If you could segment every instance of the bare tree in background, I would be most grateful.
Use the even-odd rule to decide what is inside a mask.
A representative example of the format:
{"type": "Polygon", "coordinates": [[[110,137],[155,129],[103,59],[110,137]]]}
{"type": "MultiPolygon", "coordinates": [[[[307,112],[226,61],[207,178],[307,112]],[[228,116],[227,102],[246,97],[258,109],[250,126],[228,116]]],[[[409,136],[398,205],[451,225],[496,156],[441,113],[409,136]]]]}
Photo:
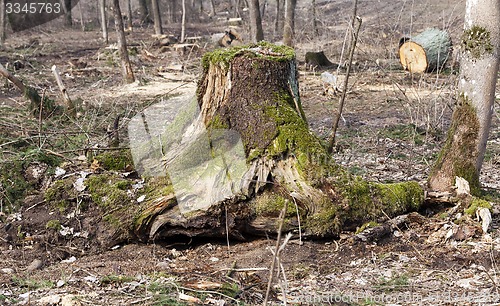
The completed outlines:
{"type": "Polygon", "coordinates": [[[216,14],[216,9],[215,0],[210,0],[211,6],[211,12],[210,16],[215,16],[216,14]]]}
{"type": "Polygon", "coordinates": [[[186,5],[185,1],[187,0],[182,0],[182,14],[181,29],[181,33],[180,42],[183,43],[184,43],[185,39],[185,32],[186,14],[186,5]]]}
{"type": "Polygon", "coordinates": [[[250,0],[249,3],[250,22],[251,32],[251,40],[254,42],[258,42],[264,40],[263,30],[262,25],[260,10],[260,5],[259,0],[250,0]]]}
{"type": "Polygon", "coordinates": [[[5,30],[6,25],[5,4],[5,0],[0,0],[0,46],[1,46],[5,43],[6,35],[6,28],[5,30]]]}
{"type": "Polygon", "coordinates": [[[276,35],[280,35],[282,30],[283,30],[283,23],[284,25],[283,19],[284,21],[283,15],[284,5],[283,5],[285,0],[276,0],[276,12],[274,28],[274,34],[276,35]]]}
{"type": "Polygon", "coordinates": [[[285,19],[283,33],[283,44],[287,46],[293,46],[294,34],[295,9],[297,0],[286,0],[285,3],[285,19]]]}
{"type": "Polygon", "coordinates": [[[113,7],[115,23],[115,28],[116,28],[118,44],[121,61],[122,71],[123,78],[126,83],[131,83],[135,81],[133,71],[129,60],[126,41],[123,22],[119,2],[119,0],[113,0],[113,7]]]}
{"type": "Polygon", "coordinates": [[[129,31],[132,31],[133,25],[132,20],[133,16],[132,11],[131,0],[127,0],[127,27],[129,31]]]}
{"type": "Polygon", "coordinates": [[[168,23],[173,23],[177,22],[177,14],[178,16],[177,7],[177,0],[171,0],[167,2],[168,21],[168,23]]]}
{"type": "Polygon", "coordinates": [[[498,75],[500,39],[500,0],[486,0],[482,1],[466,0],[465,27],[461,39],[460,75],[458,85],[458,102],[454,111],[446,142],[429,177],[429,187],[434,190],[447,191],[454,185],[456,177],[462,177],[469,182],[471,193],[477,195],[480,191],[479,176],[486,149],[486,145],[491,123],[495,98],[495,88],[498,75]]]}
{"type": "Polygon", "coordinates": [[[63,3],[64,16],[65,24],[67,27],[71,27],[73,23],[72,19],[71,8],[72,10],[71,0],[64,0],[63,3]]]}
{"type": "Polygon", "coordinates": [[[150,17],[150,15],[147,4],[147,0],[138,0],[139,6],[139,10],[141,17],[141,23],[144,24],[148,24],[152,23],[152,21],[150,17]]]}
{"type": "Polygon", "coordinates": [[[317,23],[317,19],[316,4],[316,0],[312,0],[311,6],[312,14],[312,19],[313,35],[318,35],[319,33],[317,23]]]}
{"type": "Polygon", "coordinates": [[[101,23],[102,32],[103,38],[106,44],[108,44],[109,40],[108,39],[108,28],[106,10],[106,0],[99,0],[100,11],[101,23]]]}
{"type": "Polygon", "coordinates": [[[162,24],[160,12],[159,4],[158,0],[151,0],[151,7],[153,16],[155,33],[156,34],[158,35],[163,34],[162,24]]]}

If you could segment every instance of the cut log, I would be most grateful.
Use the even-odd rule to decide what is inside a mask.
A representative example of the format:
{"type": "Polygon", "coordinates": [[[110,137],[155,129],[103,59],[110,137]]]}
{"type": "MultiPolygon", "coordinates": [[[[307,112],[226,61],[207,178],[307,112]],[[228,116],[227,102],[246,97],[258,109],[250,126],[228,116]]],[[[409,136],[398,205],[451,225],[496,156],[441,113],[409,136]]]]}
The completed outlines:
{"type": "Polygon", "coordinates": [[[451,52],[451,39],[448,33],[438,29],[430,28],[418,35],[410,38],[405,37],[400,40],[399,57],[403,68],[413,73],[417,73],[430,72],[443,67],[448,59],[451,52]]]}
{"type": "Polygon", "coordinates": [[[303,235],[326,237],[338,235],[342,230],[352,230],[367,221],[378,221],[417,209],[423,201],[423,189],[415,182],[384,184],[367,182],[350,174],[336,164],[319,139],[308,128],[301,105],[298,87],[295,55],[292,48],[260,43],[256,45],[217,50],[202,57],[203,73],[198,85],[196,99],[174,98],[131,119],[129,127],[130,144],[136,168],[140,173],[158,176],[168,174],[170,185],[162,194],[148,194],[140,205],[138,214],[134,218],[133,232],[141,239],[160,239],[181,235],[243,238],[249,235],[276,234],[279,215],[284,206],[288,207],[283,227],[284,231],[295,231],[301,228],[303,235]]]}

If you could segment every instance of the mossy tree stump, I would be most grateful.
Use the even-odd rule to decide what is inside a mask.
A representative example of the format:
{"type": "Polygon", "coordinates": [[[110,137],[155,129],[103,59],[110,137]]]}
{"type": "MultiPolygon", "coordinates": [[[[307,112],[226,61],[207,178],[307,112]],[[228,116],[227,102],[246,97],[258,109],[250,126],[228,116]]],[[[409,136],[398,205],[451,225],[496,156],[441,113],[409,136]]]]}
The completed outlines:
{"type": "Polygon", "coordinates": [[[201,171],[181,170],[194,175],[185,180],[197,181],[192,186],[213,186],[214,181],[220,181],[232,176],[232,184],[224,184],[224,192],[205,189],[204,193],[212,193],[210,205],[203,205],[203,208],[186,211],[185,206],[187,196],[183,190],[187,182],[175,182],[174,175],[176,169],[168,164],[186,152],[182,160],[193,164],[193,157],[203,151],[194,142],[177,146],[175,156],[166,155],[167,171],[175,184],[164,194],[156,195],[143,203],[139,215],[135,218],[134,233],[145,240],[181,235],[194,236],[198,235],[224,237],[228,234],[233,237],[242,239],[249,235],[275,233],[278,227],[278,216],[284,205],[288,206],[284,224],[285,230],[297,230],[300,222],[303,235],[324,237],[338,235],[341,230],[354,229],[366,222],[376,221],[417,209],[423,201],[424,196],[422,188],[415,182],[388,184],[371,183],[351,175],[335,163],[324,147],[322,141],[310,132],[301,106],[296,75],[295,54],[291,48],[262,43],[255,45],[214,51],[205,55],[202,60],[204,72],[199,82],[196,98],[200,111],[193,123],[176,133],[182,134],[201,126],[205,129],[209,139],[210,157],[216,159],[220,154],[224,166],[207,178],[207,165],[201,171]],[[234,162],[233,156],[238,143],[241,147],[244,168],[237,171],[228,171],[234,162]],[[225,142],[218,142],[228,132],[237,138],[225,138],[225,142]]]}

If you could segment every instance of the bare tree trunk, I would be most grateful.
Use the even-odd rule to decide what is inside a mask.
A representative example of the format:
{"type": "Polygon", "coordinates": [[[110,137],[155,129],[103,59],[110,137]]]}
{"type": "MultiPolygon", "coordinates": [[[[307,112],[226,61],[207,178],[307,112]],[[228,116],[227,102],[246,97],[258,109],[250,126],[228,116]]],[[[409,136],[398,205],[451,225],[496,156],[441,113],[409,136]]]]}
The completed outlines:
{"type": "Polygon", "coordinates": [[[159,35],[163,34],[162,24],[160,12],[159,4],[158,0],[152,0],[151,3],[152,4],[151,7],[153,15],[154,24],[155,34],[159,35]]]}
{"type": "Polygon", "coordinates": [[[185,1],[187,0],[182,0],[182,16],[181,29],[181,33],[180,42],[183,43],[184,43],[185,39],[185,32],[186,14],[186,5],[185,1]]]}
{"type": "Polygon", "coordinates": [[[131,83],[135,81],[133,71],[129,60],[126,41],[123,22],[122,18],[121,11],[119,4],[119,0],[113,0],[114,12],[115,26],[117,34],[118,40],[118,44],[121,61],[123,78],[126,83],[131,83]]]}
{"type": "Polygon", "coordinates": [[[285,0],[285,20],[283,36],[283,41],[284,45],[289,46],[293,46],[294,34],[294,25],[295,13],[296,1],[298,0],[285,0]]]}
{"type": "Polygon", "coordinates": [[[312,19],[313,35],[317,35],[319,34],[317,22],[316,2],[316,0],[312,0],[311,6],[312,12],[312,19]]]}
{"type": "Polygon", "coordinates": [[[264,2],[261,6],[260,10],[261,20],[263,20],[265,15],[267,6],[268,4],[268,0],[264,0],[264,2]]]}
{"type": "Polygon", "coordinates": [[[458,104],[455,109],[446,142],[430,175],[429,182],[429,187],[434,190],[445,191],[455,184],[455,177],[462,177],[469,182],[471,193],[477,195],[480,191],[479,175],[482,165],[486,148],[486,144],[490,128],[495,97],[495,88],[498,74],[500,38],[500,0],[485,0],[481,2],[466,0],[465,28],[461,40],[462,40],[460,64],[460,78],[458,90],[458,104]]]}
{"type": "Polygon", "coordinates": [[[63,8],[65,15],[65,24],[67,27],[71,27],[73,23],[72,19],[71,8],[72,10],[71,0],[63,0],[63,8]]]}
{"type": "Polygon", "coordinates": [[[108,39],[108,27],[106,9],[106,0],[99,0],[100,11],[101,21],[101,25],[103,38],[105,42],[105,44],[108,44],[109,40],[108,39]]]}
{"type": "Polygon", "coordinates": [[[264,40],[261,17],[260,12],[260,7],[259,0],[250,0],[249,5],[250,20],[251,34],[251,40],[254,42],[258,42],[264,40]]]}
{"type": "Polygon", "coordinates": [[[211,14],[209,15],[214,16],[216,15],[215,0],[210,0],[211,6],[211,14]]]}
{"type": "Polygon", "coordinates": [[[5,4],[5,0],[0,0],[0,46],[2,46],[5,42],[6,36],[6,32],[5,25],[6,27],[5,4]]]}
{"type": "Polygon", "coordinates": [[[274,34],[279,37],[282,33],[284,25],[284,12],[283,14],[284,8],[284,1],[286,0],[276,0],[276,12],[274,28],[274,34]]]}
{"type": "Polygon", "coordinates": [[[146,0],[138,0],[139,5],[139,9],[141,16],[141,23],[144,24],[148,24],[152,22],[148,8],[146,0]]]}
{"type": "Polygon", "coordinates": [[[132,11],[131,0],[127,0],[127,25],[128,31],[132,31],[133,27],[133,19],[132,21],[133,16],[131,15],[133,15],[132,11]]]}

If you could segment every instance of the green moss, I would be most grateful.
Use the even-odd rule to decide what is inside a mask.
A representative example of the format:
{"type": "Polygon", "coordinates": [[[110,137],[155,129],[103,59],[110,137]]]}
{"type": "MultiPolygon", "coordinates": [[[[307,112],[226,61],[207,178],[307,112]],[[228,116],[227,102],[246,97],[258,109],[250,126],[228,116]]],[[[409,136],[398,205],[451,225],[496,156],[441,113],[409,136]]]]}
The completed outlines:
{"type": "Polygon", "coordinates": [[[265,193],[260,195],[257,200],[254,206],[255,213],[260,216],[273,216],[275,217],[279,215],[283,208],[286,203],[287,207],[286,217],[296,216],[296,209],[294,205],[289,203],[289,200],[276,193],[265,193]]]}
{"type": "Polygon", "coordinates": [[[485,28],[480,26],[474,25],[469,29],[465,30],[461,37],[461,41],[462,47],[465,52],[469,52],[473,58],[478,59],[482,56],[486,54],[492,54],[494,49],[494,48],[491,42],[490,32],[485,28]]]}
{"type": "Polygon", "coordinates": [[[266,56],[268,59],[280,61],[287,61],[295,58],[295,52],[292,48],[285,46],[279,46],[266,42],[258,42],[260,43],[233,47],[225,49],[219,49],[205,54],[202,58],[202,66],[205,71],[207,71],[210,65],[210,63],[223,65],[224,67],[228,67],[229,63],[237,56],[244,54],[248,56],[266,56]],[[265,52],[256,52],[257,48],[265,52]]]}
{"type": "Polygon", "coordinates": [[[339,212],[339,206],[338,206],[331,202],[331,200],[325,198],[319,206],[318,209],[319,212],[313,214],[306,219],[304,223],[304,228],[313,235],[316,236],[325,237],[339,234],[342,228],[342,225],[339,212]]]}
{"type": "Polygon", "coordinates": [[[97,155],[95,158],[104,169],[106,170],[123,171],[127,169],[132,167],[133,163],[131,152],[128,148],[127,150],[122,150],[110,151],[97,155]]]}
{"type": "Polygon", "coordinates": [[[490,210],[492,209],[492,207],[491,203],[485,200],[475,197],[474,196],[469,207],[464,210],[465,213],[470,216],[473,217],[475,216],[476,212],[479,208],[486,208],[490,210]]]}
{"type": "Polygon", "coordinates": [[[475,161],[477,157],[476,142],[479,129],[479,121],[474,107],[469,99],[462,93],[459,97],[459,104],[453,113],[452,124],[449,128],[446,141],[437,158],[437,160],[430,174],[430,178],[434,176],[440,171],[451,169],[453,173],[447,175],[454,177],[461,177],[468,181],[470,186],[471,194],[477,196],[481,194],[479,179],[479,175],[476,169],[475,161]]]}
{"type": "Polygon", "coordinates": [[[51,229],[57,231],[58,231],[62,228],[61,225],[60,221],[56,219],[52,219],[54,220],[49,220],[46,224],[46,229],[51,229]]]}
{"type": "Polygon", "coordinates": [[[374,221],[371,221],[364,223],[362,226],[357,229],[355,233],[357,234],[361,233],[366,230],[366,229],[375,227],[379,225],[380,224],[374,221]]]}
{"type": "Polygon", "coordinates": [[[124,182],[125,180],[115,175],[106,173],[104,174],[93,175],[88,177],[85,183],[91,195],[92,200],[100,206],[104,208],[113,208],[122,206],[126,204],[130,203],[130,199],[128,195],[126,190],[120,189],[130,183],[124,182]]]}
{"type": "Polygon", "coordinates": [[[45,200],[51,207],[57,208],[61,211],[64,211],[70,204],[69,199],[76,197],[76,192],[73,186],[73,181],[69,179],[62,180],[58,180],[52,183],[50,187],[46,191],[44,195],[45,200]]]}

